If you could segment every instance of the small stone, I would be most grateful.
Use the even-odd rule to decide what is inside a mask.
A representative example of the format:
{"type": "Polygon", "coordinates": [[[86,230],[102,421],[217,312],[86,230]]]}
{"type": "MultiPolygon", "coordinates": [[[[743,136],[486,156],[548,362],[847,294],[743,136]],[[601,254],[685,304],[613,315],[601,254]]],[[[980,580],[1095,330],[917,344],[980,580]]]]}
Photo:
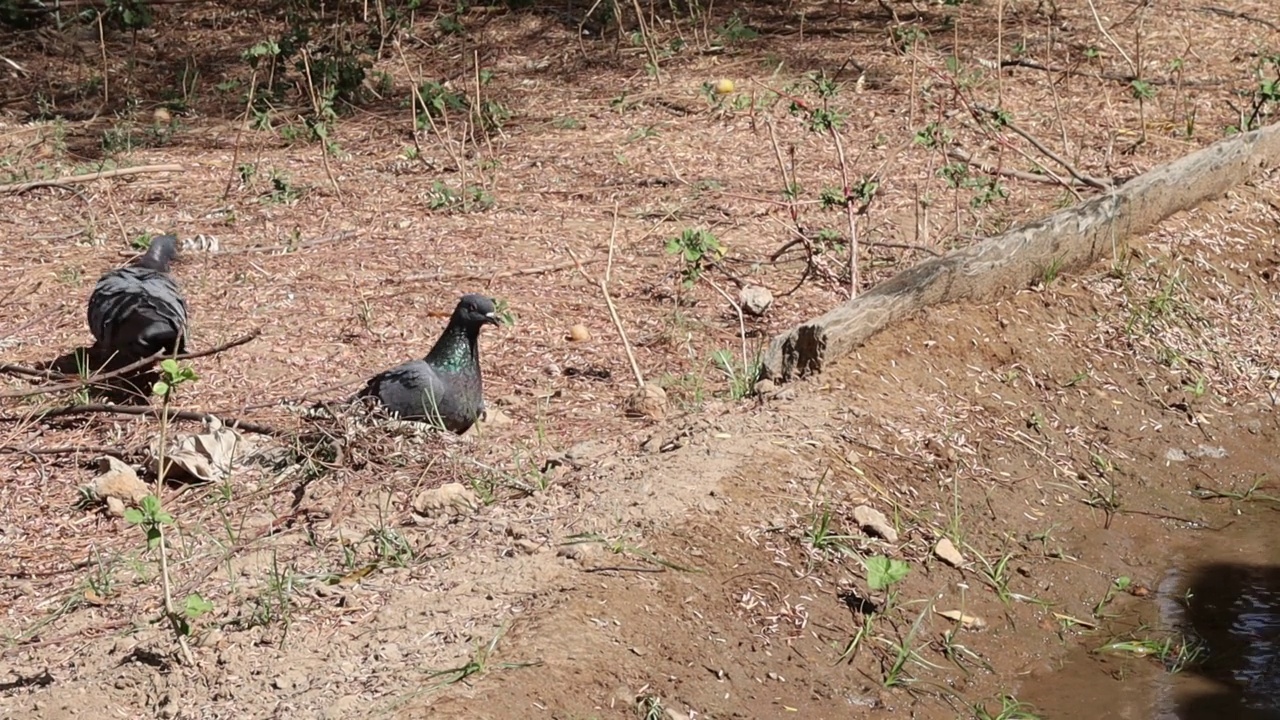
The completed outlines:
{"type": "Polygon", "coordinates": [[[1167,462],[1184,462],[1189,459],[1187,454],[1182,450],[1178,448],[1170,448],[1166,451],[1165,458],[1167,462]]]}
{"type": "Polygon", "coordinates": [[[400,662],[403,658],[403,654],[398,643],[386,643],[379,647],[378,652],[379,659],[388,662],[400,662]]]}
{"type": "Polygon", "coordinates": [[[523,552],[530,555],[537,554],[542,548],[541,544],[534,540],[527,538],[522,538],[516,541],[515,545],[523,552]]]}
{"type": "MultiPolygon", "coordinates": [[[[134,469],[113,456],[104,456],[98,460],[99,474],[90,484],[88,490],[97,498],[108,503],[110,498],[116,498],[122,516],[124,506],[134,505],[149,494],[150,490],[138,477],[134,469]]],[[[109,503],[109,509],[115,511],[109,503]]]]}
{"type": "Polygon", "coordinates": [[[1190,455],[1196,458],[1225,459],[1228,455],[1227,451],[1223,447],[1219,446],[1200,445],[1191,451],[1190,455]]]}
{"type": "Polygon", "coordinates": [[[871,532],[891,543],[897,543],[898,535],[896,531],[888,522],[885,516],[879,511],[866,505],[858,505],[853,512],[853,518],[863,530],[871,532]]]}
{"type": "Polygon", "coordinates": [[[772,293],[766,288],[759,286],[749,285],[742,288],[739,295],[739,304],[745,313],[758,317],[764,315],[771,305],[774,299],[772,293]]]}
{"type": "Polygon", "coordinates": [[[461,484],[455,482],[422,492],[412,501],[413,508],[418,514],[430,517],[437,517],[445,515],[467,514],[474,511],[480,504],[479,498],[470,490],[461,484]]]}
{"type": "Polygon", "coordinates": [[[601,549],[599,545],[595,543],[573,543],[560,546],[557,551],[557,556],[581,562],[592,556],[600,553],[601,549]]]}
{"type": "Polygon", "coordinates": [[[593,461],[602,457],[609,451],[609,448],[604,442],[596,440],[587,440],[574,445],[565,451],[565,458],[571,462],[577,464],[581,464],[593,461]]]}
{"type": "Polygon", "coordinates": [[[659,386],[653,383],[646,383],[626,399],[625,410],[628,417],[658,420],[665,418],[667,409],[667,397],[665,391],[659,386]]]}
{"type": "Polygon", "coordinates": [[[980,629],[986,626],[986,622],[980,617],[968,615],[958,610],[945,610],[947,611],[935,610],[937,614],[960,624],[967,629],[980,629]]]}
{"type": "Polygon", "coordinates": [[[464,433],[464,436],[468,436],[482,433],[486,430],[499,427],[507,426],[513,424],[513,420],[506,413],[499,409],[486,407],[480,418],[464,433]]]}
{"type": "Polygon", "coordinates": [[[950,539],[944,537],[938,541],[934,548],[934,554],[942,560],[953,567],[959,568],[966,564],[966,560],[954,545],[950,539]]]}
{"type": "Polygon", "coordinates": [[[168,124],[171,119],[171,115],[168,109],[164,107],[157,107],[153,112],[153,118],[156,124],[168,124]]]}
{"type": "Polygon", "coordinates": [[[767,398],[773,396],[777,391],[777,386],[772,380],[766,379],[760,379],[755,385],[755,393],[759,396],[767,398]]]}
{"type": "Polygon", "coordinates": [[[569,331],[569,339],[574,342],[585,342],[591,340],[591,334],[588,328],[581,323],[572,325],[569,331]]]}
{"type": "Polygon", "coordinates": [[[114,517],[123,517],[126,509],[124,502],[120,498],[113,496],[108,496],[106,499],[108,514],[114,517]]]}

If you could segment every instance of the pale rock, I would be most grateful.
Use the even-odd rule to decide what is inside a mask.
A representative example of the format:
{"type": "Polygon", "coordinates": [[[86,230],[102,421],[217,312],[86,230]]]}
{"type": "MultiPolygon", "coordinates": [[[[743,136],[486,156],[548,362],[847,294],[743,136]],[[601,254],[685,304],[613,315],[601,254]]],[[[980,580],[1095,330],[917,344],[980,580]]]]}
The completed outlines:
{"type": "Polygon", "coordinates": [[[949,538],[942,538],[936,544],[934,548],[934,554],[939,558],[948,564],[954,567],[959,568],[966,564],[965,559],[949,538]]]}
{"type": "Polygon", "coordinates": [[[628,417],[658,420],[665,418],[667,410],[667,395],[661,387],[652,383],[646,383],[626,399],[625,408],[628,417]]]}
{"type": "Polygon", "coordinates": [[[426,490],[421,493],[414,499],[412,504],[414,511],[421,515],[432,517],[445,515],[468,514],[480,506],[480,500],[472,491],[461,484],[456,482],[445,484],[437,488],[426,490]]]}
{"type": "Polygon", "coordinates": [[[896,531],[881,512],[866,505],[858,505],[853,512],[853,518],[863,530],[871,532],[891,543],[897,543],[898,535],[896,531]]]}
{"type": "Polygon", "coordinates": [[[88,488],[94,497],[107,503],[109,512],[117,516],[123,516],[124,508],[129,505],[135,505],[150,493],[150,489],[138,477],[135,471],[128,465],[113,456],[104,456],[98,460],[99,475],[92,481],[88,488]]]}
{"type": "Polygon", "coordinates": [[[745,313],[758,317],[764,315],[771,305],[774,299],[772,293],[766,288],[760,286],[748,285],[740,289],[739,304],[745,313]]]}

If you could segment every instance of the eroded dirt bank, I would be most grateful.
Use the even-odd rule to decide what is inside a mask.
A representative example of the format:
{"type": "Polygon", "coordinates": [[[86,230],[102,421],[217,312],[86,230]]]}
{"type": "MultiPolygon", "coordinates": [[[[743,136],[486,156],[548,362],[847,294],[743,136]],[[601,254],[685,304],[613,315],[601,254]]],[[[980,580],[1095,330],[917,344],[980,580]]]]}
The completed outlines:
{"type": "Polygon", "coordinates": [[[999,718],[1017,696],[1059,701],[1071,693],[1035,692],[1065,660],[1117,639],[1169,644],[1158,659],[1111,658],[1099,676],[1130,677],[1122,703],[1088,707],[1089,718],[1152,709],[1155,691],[1140,680],[1177,664],[1194,640],[1158,623],[1153,591],[1175,558],[1184,558],[1236,521],[1277,524],[1275,509],[1247,494],[1251,488],[1276,488],[1278,427],[1274,407],[1276,216],[1263,191],[1245,190],[1140,242],[1125,259],[984,308],[952,307],[931,312],[875,339],[831,374],[793,387],[746,414],[723,414],[641,475],[657,503],[681,496],[690,516],[643,538],[646,551],[689,572],[626,556],[589,555],[572,589],[504,635],[493,663],[540,661],[538,668],[492,670],[472,687],[451,686],[433,699],[408,704],[398,717],[416,717],[425,708],[448,717],[630,717],[659,706],[679,717],[980,717],[976,706],[999,718]],[[856,598],[869,596],[862,556],[902,558],[912,567],[887,610],[869,618],[856,598]],[[896,544],[867,537],[854,519],[853,507],[865,503],[882,511],[900,534],[896,544]],[[963,568],[948,567],[931,550],[946,537],[966,556],[963,568]],[[962,630],[934,612],[953,610],[983,619],[985,630],[962,630]]]}

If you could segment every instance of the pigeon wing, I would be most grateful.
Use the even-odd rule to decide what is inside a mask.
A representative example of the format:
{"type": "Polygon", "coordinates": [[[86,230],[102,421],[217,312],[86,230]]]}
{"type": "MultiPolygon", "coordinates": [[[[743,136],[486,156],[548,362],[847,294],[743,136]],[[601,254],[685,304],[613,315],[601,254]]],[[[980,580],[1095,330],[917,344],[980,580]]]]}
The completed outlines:
{"type": "Polygon", "coordinates": [[[187,318],[186,303],[176,283],[166,274],[145,268],[127,267],[110,272],[99,280],[89,301],[88,318],[91,331],[100,346],[119,354],[142,358],[160,351],[184,353],[187,318]]]}

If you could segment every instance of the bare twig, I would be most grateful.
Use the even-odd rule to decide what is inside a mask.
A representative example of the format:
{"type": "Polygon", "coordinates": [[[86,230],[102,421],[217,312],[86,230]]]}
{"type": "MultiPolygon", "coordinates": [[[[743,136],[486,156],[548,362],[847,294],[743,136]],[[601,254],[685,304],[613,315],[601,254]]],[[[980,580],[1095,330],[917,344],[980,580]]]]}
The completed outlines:
{"type": "Polygon", "coordinates": [[[1022,180],[1057,185],[1063,185],[1074,192],[1074,186],[1078,186],[1075,180],[1069,181],[1056,176],[1044,175],[1007,168],[999,168],[987,163],[978,160],[962,149],[953,147],[948,149],[946,153],[948,157],[970,165],[985,173],[997,175],[1022,180]]]}
{"type": "MultiPolygon", "coordinates": [[[[1072,165],[1038,139],[1012,121],[1006,118],[1000,123],[1020,136],[1046,156],[1063,167],[1071,176],[1082,183],[1103,191],[1113,188],[1114,183],[1099,179],[1080,172],[1072,165]]],[[[975,104],[975,108],[994,117],[1000,117],[994,109],[975,104]]]]}
{"type": "MultiPolygon", "coordinates": [[[[73,382],[50,386],[26,388],[22,390],[0,393],[0,398],[18,398],[77,389],[83,386],[96,383],[146,367],[165,357],[162,351],[117,369],[93,375],[73,382]]],[[[182,360],[198,358],[219,353],[231,348],[248,343],[261,335],[261,327],[245,335],[211,349],[178,355],[173,359],[182,360]]]]}
{"type": "Polygon", "coordinates": [[[608,283],[611,273],[615,248],[618,219],[618,206],[615,202],[609,245],[606,268],[604,276],[597,280],[591,277],[571,249],[565,248],[577,263],[577,268],[585,279],[598,285],[604,297],[612,320],[622,340],[626,354],[638,386],[644,388],[645,382],[629,342],[629,340],[608,290],[608,283]]]}
{"type": "Polygon", "coordinates": [[[734,300],[731,296],[710,279],[707,275],[704,274],[699,277],[708,284],[730,304],[736,312],[739,324],[740,332],[742,360],[744,370],[751,366],[750,360],[748,354],[744,316],[740,304],[734,300]]]}
{"type": "Polygon", "coordinates": [[[852,187],[849,178],[847,162],[839,134],[832,123],[829,129],[837,150],[842,180],[844,200],[850,234],[850,251],[849,263],[850,277],[849,298],[856,297],[858,293],[859,281],[858,254],[859,246],[856,225],[856,218],[851,195],[852,187]]]}
{"type": "Polygon", "coordinates": [[[1218,15],[1224,17],[1243,20],[1256,23],[1261,24],[1276,32],[1280,32],[1280,26],[1268,20],[1254,16],[1248,14],[1214,6],[1202,6],[1195,9],[1199,12],[1218,15]]]}
{"type": "MultiPolygon", "coordinates": [[[[78,404],[34,413],[28,418],[0,417],[0,422],[12,422],[33,419],[41,420],[69,416],[92,414],[115,414],[160,417],[164,410],[143,406],[126,406],[110,404],[78,404]]],[[[277,436],[284,435],[284,431],[272,427],[232,418],[219,418],[224,426],[258,434],[277,436]]],[[[217,416],[202,411],[169,409],[166,414],[169,419],[207,421],[217,416]]]]}
{"type": "Polygon", "coordinates": [[[0,449],[0,453],[40,455],[53,455],[78,454],[99,456],[108,455],[119,458],[123,458],[130,454],[126,451],[116,448],[97,446],[61,446],[45,448],[16,446],[12,445],[2,445],[0,449]]]}
{"type": "Polygon", "coordinates": [[[483,275],[452,273],[419,274],[406,276],[389,282],[413,282],[459,280],[487,280],[490,286],[494,280],[512,277],[541,274],[573,269],[576,267],[589,265],[600,262],[603,258],[591,258],[583,260],[578,260],[504,271],[483,275]]]}
{"type": "Polygon", "coordinates": [[[21,193],[43,187],[58,187],[76,183],[82,183],[100,180],[146,173],[177,172],[182,172],[186,169],[182,165],[172,164],[151,165],[122,168],[66,177],[0,185],[0,194],[21,193]]]}
{"type": "Polygon", "coordinates": [[[315,239],[294,244],[285,244],[269,246],[257,246],[218,251],[217,255],[223,255],[253,253],[289,253],[330,243],[342,241],[358,236],[360,231],[348,230],[329,234],[315,239]]]}
{"type": "Polygon", "coordinates": [[[1104,27],[1100,18],[1093,0],[1087,0],[1090,9],[1097,27],[1101,33],[1112,45],[1124,59],[1134,73],[1137,74],[1137,69],[1134,63],[1121,47],[1104,27]]]}

